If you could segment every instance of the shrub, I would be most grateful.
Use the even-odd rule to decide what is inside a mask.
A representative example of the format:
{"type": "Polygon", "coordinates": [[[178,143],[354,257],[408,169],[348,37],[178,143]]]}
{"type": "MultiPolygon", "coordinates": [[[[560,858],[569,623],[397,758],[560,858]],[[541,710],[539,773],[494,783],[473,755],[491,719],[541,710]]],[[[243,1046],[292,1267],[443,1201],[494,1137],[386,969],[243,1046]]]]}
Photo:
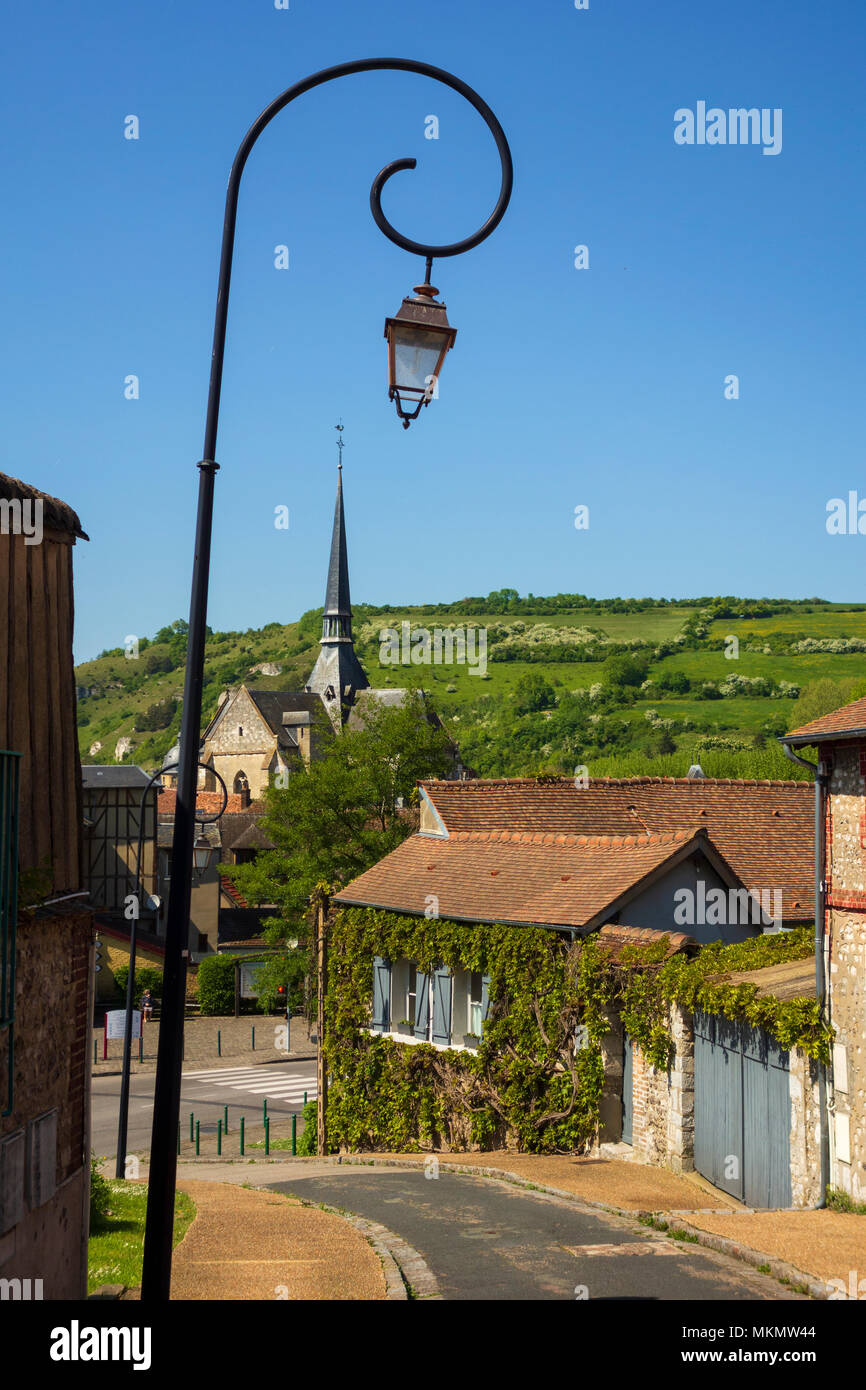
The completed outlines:
{"type": "Polygon", "coordinates": [[[315,1156],[317,1152],[317,1101],[308,1101],[303,1108],[303,1130],[297,1143],[297,1153],[301,1156],[315,1156]]]}
{"type": "Polygon", "coordinates": [[[90,1229],[94,1230],[104,1223],[107,1217],[111,1195],[111,1189],[108,1181],[98,1170],[96,1157],[92,1155],[91,1160],[90,1189],[90,1229]]]}
{"type": "MultiPolygon", "coordinates": [[[[162,992],[163,974],[161,969],[150,966],[144,966],[136,969],[133,990],[133,1004],[137,1009],[140,1005],[142,996],[145,989],[150,989],[152,994],[156,998],[160,998],[162,992]]],[[[125,1001],[128,979],[129,965],[122,965],[114,971],[115,981],[125,1001]]]]}
{"type": "Polygon", "coordinates": [[[235,969],[234,958],[230,956],[211,955],[206,957],[199,963],[198,974],[198,991],[202,1015],[220,1015],[234,1013],[234,983],[235,969]]]}

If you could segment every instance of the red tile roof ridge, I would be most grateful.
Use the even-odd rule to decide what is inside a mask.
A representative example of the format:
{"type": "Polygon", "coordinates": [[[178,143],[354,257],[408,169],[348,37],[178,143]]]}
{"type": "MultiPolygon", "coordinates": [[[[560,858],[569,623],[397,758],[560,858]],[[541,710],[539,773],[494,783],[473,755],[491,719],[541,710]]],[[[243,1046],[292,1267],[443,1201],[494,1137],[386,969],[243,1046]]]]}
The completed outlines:
{"type": "MultiPolygon", "coordinates": [[[[701,834],[708,834],[704,825],[648,834],[622,835],[599,834],[591,836],[558,832],[497,831],[455,831],[450,834],[448,841],[442,840],[441,844],[454,843],[517,843],[567,847],[631,848],[652,845],[684,843],[701,834]]],[[[413,838],[428,841],[431,837],[417,834],[413,838]]]]}
{"type": "MultiPolygon", "coordinates": [[[[812,783],[804,779],[715,778],[706,776],[702,778],[670,777],[645,775],[629,778],[599,777],[589,777],[588,785],[625,786],[653,784],[687,786],[696,788],[720,786],[775,787],[800,791],[804,787],[811,790],[812,783]]],[[[558,789],[573,785],[573,778],[563,777],[554,781],[541,782],[533,778],[503,778],[493,779],[475,778],[459,782],[448,779],[424,779],[418,784],[422,787],[445,787],[456,790],[470,790],[474,792],[501,786],[543,788],[554,787],[558,789]]],[[[788,737],[792,737],[800,731],[794,729],[788,737]]]]}

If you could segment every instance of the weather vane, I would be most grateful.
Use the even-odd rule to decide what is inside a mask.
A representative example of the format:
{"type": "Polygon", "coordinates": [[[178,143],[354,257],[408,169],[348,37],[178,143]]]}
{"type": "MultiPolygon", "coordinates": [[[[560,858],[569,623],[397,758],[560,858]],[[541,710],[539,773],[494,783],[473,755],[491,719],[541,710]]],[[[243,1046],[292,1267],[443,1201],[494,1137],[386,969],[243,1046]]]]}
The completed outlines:
{"type": "Polygon", "coordinates": [[[338,468],[342,470],[342,451],[344,447],[344,442],[342,438],[342,432],[344,428],[341,422],[334,427],[339,432],[338,435],[337,445],[339,452],[339,459],[338,468]]]}

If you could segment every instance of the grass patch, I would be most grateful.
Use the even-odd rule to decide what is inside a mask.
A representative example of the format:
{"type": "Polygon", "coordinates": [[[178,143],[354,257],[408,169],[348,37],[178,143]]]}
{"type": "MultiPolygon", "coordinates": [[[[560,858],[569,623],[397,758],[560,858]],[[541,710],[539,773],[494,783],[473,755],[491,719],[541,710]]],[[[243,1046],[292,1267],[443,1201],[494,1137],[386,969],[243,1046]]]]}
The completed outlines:
{"type": "MultiPolygon", "coordinates": [[[[292,1144],[291,1136],[287,1136],[270,1139],[269,1148],[271,1152],[278,1150],[284,1151],[291,1150],[292,1144]]],[[[264,1150],[265,1146],[264,1140],[244,1144],[247,1150],[253,1149],[264,1150]]]]}
{"type": "Polygon", "coordinates": [[[848,1193],[828,1187],[826,1191],[826,1201],[827,1209],[848,1214],[861,1215],[866,1215],[866,1204],[854,1201],[848,1193]]]}
{"type": "MultiPolygon", "coordinates": [[[[104,1284],[121,1284],[131,1288],[140,1285],[147,1200],[146,1185],[115,1181],[109,1183],[110,1197],[107,1212],[92,1219],[88,1255],[88,1293],[104,1284]]],[[[175,1247],[186,1232],[195,1215],[195,1204],[187,1194],[178,1192],[176,1196],[173,1242],[175,1247]]]]}

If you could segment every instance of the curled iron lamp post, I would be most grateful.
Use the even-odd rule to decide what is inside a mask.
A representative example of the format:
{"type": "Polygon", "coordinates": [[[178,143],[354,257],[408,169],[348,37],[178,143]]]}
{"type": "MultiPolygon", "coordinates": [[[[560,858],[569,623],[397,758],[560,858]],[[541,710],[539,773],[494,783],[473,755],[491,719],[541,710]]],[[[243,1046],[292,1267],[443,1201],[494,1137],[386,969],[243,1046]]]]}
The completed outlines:
{"type": "MultiPolygon", "coordinates": [[[[136,864],[135,901],[135,913],[130,923],[130,943],[124,1030],[124,1049],[122,1067],[115,1177],[119,1179],[125,1178],[125,1171],[131,1062],[133,1005],[137,939],[137,928],[140,911],[141,879],[146,799],[157,779],[167,773],[177,770],[178,764],[169,764],[160,768],[149,780],[141,796],[136,864]]],[[[199,824],[208,824],[220,819],[227,805],[228,793],[225,783],[218,773],[208,765],[201,762],[197,765],[212,773],[220,782],[223,792],[223,806],[215,817],[196,817],[199,824]]]]}
{"type": "Polygon", "coordinates": [[[482,243],[500,223],[511,197],[513,174],[511,155],[503,129],[490,108],[471,87],[446,70],[413,59],[369,57],[323,69],[288,88],[265,108],[244,137],[232,164],[226,198],[203,454],[201,462],[181,733],[179,772],[166,938],[163,995],[155,1090],[141,1301],[167,1300],[170,1292],[176,1161],[176,1130],[179,1119],[188,923],[195,816],[197,753],[199,747],[206,618],[219,409],[234,238],[240,180],[252,147],[273,118],[294,99],[332,80],[358,73],[389,70],[414,73],[437,81],[459,93],[478,111],[494,137],[501,165],[501,186],[494,210],[475,234],[443,246],[421,243],[404,236],[388,221],[381,207],[381,191],[394,173],[416,168],[415,158],[403,158],[384,166],[372,184],[370,199],[371,214],[385,237],[403,249],[426,258],[426,275],[415,300],[406,300],[400,313],[386,324],[390,358],[389,391],[405,427],[433,397],[436,376],[455,335],[429,281],[433,259],[458,255],[482,243]],[[416,407],[412,416],[405,413],[403,401],[416,407]]]}

